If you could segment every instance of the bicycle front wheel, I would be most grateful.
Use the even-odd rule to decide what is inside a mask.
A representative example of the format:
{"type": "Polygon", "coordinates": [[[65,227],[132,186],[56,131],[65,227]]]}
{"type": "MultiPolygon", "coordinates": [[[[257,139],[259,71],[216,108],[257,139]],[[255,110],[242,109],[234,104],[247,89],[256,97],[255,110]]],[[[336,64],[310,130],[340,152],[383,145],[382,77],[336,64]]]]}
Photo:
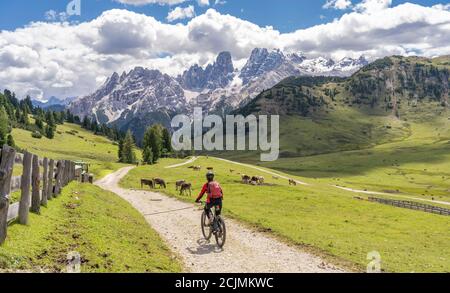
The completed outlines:
{"type": "Polygon", "coordinates": [[[223,248],[224,244],[225,246],[226,236],[226,226],[224,220],[220,217],[217,218],[218,229],[215,235],[216,241],[217,244],[219,248],[223,248]]]}
{"type": "Polygon", "coordinates": [[[212,235],[212,228],[208,217],[205,211],[203,211],[201,218],[201,225],[202,233],[204,237],[206,240],[210,240],[210,239],[212,235]]]}

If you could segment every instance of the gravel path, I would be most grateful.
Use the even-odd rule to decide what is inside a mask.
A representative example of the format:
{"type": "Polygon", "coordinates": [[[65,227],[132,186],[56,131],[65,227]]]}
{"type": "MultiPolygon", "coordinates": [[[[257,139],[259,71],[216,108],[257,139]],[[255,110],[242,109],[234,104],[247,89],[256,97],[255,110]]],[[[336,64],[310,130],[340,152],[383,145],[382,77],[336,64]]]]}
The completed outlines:
{"type": "Polygon", "coordinates": [[[121,189],[117,183],[134,167],[126,167],[96,182],[97,185],[106,190],[112,191],[129,202],[139,211],[143,214],[147,221],[166,241],[171,249],[180,255],[184,262],[186,271],[193,272],[222,273],[262,273],[277,272],[284,273],[307,272],[343,272],[343,270],[325,262],[320,258],[283,243],[263,233],[257,232],[247,228],[232,219],[226,219],[228,235],[224,250],[217,249],[215,242],[208,243],[204,240],[201,233],[200,224],[201,209],[197,205],[185,203],[170,197],[155,192],[121,189]]]}
{"type": "Polygon", "coordinates": [[[175,168],[189,164],[193,163],[194,162],[199,158],[197,157],[193,157],[187,161],[182,163],[169,166],[164,167],[167,169],[175,168]]]}

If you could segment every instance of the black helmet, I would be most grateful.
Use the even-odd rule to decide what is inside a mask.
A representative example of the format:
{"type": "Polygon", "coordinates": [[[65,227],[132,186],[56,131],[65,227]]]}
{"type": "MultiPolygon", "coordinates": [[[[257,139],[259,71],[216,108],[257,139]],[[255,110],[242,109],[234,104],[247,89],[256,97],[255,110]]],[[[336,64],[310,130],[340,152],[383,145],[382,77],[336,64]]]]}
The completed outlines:
{"type": "Polygon", "coordinates": [[[209,181],[213,181],[214,179],[215,174],[214,173],[213,171],[208,171],[206,175],[207,180],[209,181]]]}

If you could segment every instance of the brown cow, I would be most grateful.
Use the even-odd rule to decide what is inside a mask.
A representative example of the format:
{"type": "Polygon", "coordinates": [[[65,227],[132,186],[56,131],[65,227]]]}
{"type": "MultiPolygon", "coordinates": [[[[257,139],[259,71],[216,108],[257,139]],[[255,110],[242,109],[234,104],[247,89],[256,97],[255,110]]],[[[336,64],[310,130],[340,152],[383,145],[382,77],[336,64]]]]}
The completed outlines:
{"type": "Polygon", "coordinates": [[[212,171],[215,169],[212,167],[207,167],[207,170],[212,171]]]}
{"type": "Polygon", "coordinates": [[[185,180],[178,180],[180,181],[176,181],[176,188],[177,192],[178,190],[182,185],[182,184],[186,182],[185,180]]]}
{"type": "Polygon", "coordinates": [[[250,184],[249,183],[251,179],[250,176],[244,174],[244,175],[241,176],[242,180],[242,183],[246,184],[250,184]]]}
{"type": "Polygon", "coordinates": [[[297,182],[295,180],[291,179],[289,179],[289,185],[297,186],[297,182]]]}
{"type": "Polygon", "coordinates": [[[181,186],[180,191],[180,195],[187,195],[188,191],[189,192],[189,196],[193,195],[192,194],[192,184],[190,183],[183,183],[181,186]]]}
{"type": "Polygon", "coordinates": [[[164,179],[158,178],[153,178],[153,180],[155,188],[157,187],[155,186],[159,185],[159,189],[160,188],[164,187],[162,188],[166,189],[166,183],[164,179]]]}
{"type": "Polygon", "coordinates": [[[145,186],[150,186],[148,187],[152,189],[154,188],[154,184],[153,180],[143,179],[141,179],[141,188],[143,188],[145,186]]]}

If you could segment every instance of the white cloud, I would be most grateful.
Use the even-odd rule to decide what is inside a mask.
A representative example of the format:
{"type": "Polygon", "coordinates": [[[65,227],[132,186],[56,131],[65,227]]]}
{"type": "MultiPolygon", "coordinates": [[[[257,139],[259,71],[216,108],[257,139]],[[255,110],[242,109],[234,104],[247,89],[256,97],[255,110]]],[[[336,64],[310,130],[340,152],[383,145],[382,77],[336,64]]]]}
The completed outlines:
{"type": "Polygon", "coordinates": [[[364,0],[358,4],[354,6],[355,11],[363,12],[364,13],[372,13],[389,8],[392,4],[392,0],[364,0]]]}
{"type": "Polygon", "coordinates": [[[195,15],[195,11],[194,6],[190,5],[189,6],[184,8],[181,7],[177,7],[169,12],[167,17],[166,19],[170,22],[177,20],[189,18],[193,18],[195,15]]]}
{"type": "Polygon", "coordinates": [[[331,8],[341,10],[347,9],[351,7],[352,6],[352,2],[349,0],[327,0],[325,4],[323,6],[324,9],[329,9],[331,8]]]}
{"type": "Polygon", "coordinates": [[[140,6],[150,4],[169,5],[174,5],[182,3],[188,0],[115,0],[115,1],[120,3],[125,4],[136,6],[140,6]]]}
{"type": "Polygon", "coordinates": [[[168,74],[176,75],[195,63],[204,65],[212,61],[220,51],[230,51],[237,64],[248,57],[254,47],[278,48],[290,51],[302,51],[312,57],[320,55],[337,58],[346,56],[357,57],[362,54],[375,58],[393,54],[408,55],[415,54],[427,56],[450,54],[448,38],[450,34],[450,12],[440,6],[428,7],[406,3],[395,7],[386,7],[382,10],[352,11],[331,22],[290,33],[281,33],[272,27],[263,27],[230,15],[224,15],[213,9],[195,17],[186,24],[167,24],[145,15],[118,9],[107,11],[92,21],[76,24],[56,22],[36,22],[13,31],[1,30],[0,35],[0,86],[16,91],[21,98],[29,92],[45,98],[52,96],[64,97],[88,94],[94,90],[114,71],[121,72],[137,66],[159,69],[168,74]]]}
{"type": "Polygon", "coordinates": [[[448,4],[438,4],[433,6],[433,8],[443,10],[450,10],[450,3],[448,4]]]}
{"type": "Polygon", "coordinates": [[[198,5],[201,6],[208,6],[210,5],[209,0],[197,0],[198,5]]]}

